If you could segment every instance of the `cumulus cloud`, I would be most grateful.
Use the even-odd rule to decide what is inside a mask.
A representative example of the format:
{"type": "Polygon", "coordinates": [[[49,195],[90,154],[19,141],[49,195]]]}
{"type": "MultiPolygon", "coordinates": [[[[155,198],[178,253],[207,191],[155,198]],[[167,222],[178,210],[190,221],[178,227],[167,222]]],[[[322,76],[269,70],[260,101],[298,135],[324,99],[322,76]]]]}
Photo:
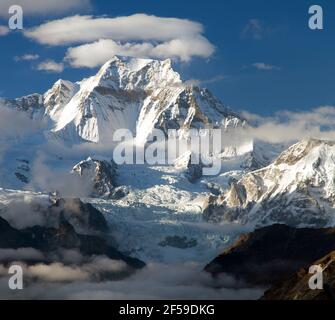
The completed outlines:
{"type": "Polygon", "coordinates": [[[32,61],[37,60],[39,59],[39,55],[37,54],[25,54],[21,56],[16,56],[15,55],[14,60],[18,62],[19,61],[32,61]]]}
{"type": "Polygon", "coordinates": [[[24,14],[29,15],[51,14],[53,15],[71,11],[76,10],[86,9],[90,8],[90,0],[56,0],[58,1],[50,0],[15,0],[17,1],[9,0],[1,0],[0,5],[0,16],[8,17],[8,11],[10,6],[14,5],[19,5],[23,8],[24,14]]]}
{"type": "Polygon", "coordinates": [[[64,64],[62,63],[58,63],[53,60],[49,59],[38,64],[37,69],[37,70],[42,71],[57,73],[59,73],[63,72],[64,68],[64,64]]]}
{"type": "Polygon", "coordinates": [[[5,141],[10,138],[14,138],[20,136],[31,134],[37,130],[43,125],[41,122],[33,121],[28,113],[24,112],[19,112],[14,109],[6,107],[4,101],[0,99],[0,141],[4,140],[5,141]]]}
{"type": "Polygon", "coordinates": [[[5,26],[0,25],[0,36],[4,36],[8,34],[9,32],[9,28],[5,26]]]}
{"type": "Polygon", "coordinates": [[[61,196],[66,197],[86,197],[92,193],[93,189],[93,182],[88,179],[84,180],[78,175],[74,175],[70,173],[75,163],[71,163],[73,164],[67,168],[54,168],[51,164],[50,167],[47,163],[48,158],[44,152],[40,151],[32,164],[31,173],[32,178],[28,188],[34,190],[52,192],[57,191],[61,196]]]}
{"type": "Polygon", "coordinates": [[[106,39],[72,48],[69,48],[66,55],[66,59],[73,67],[96,67],[101,65],[111,58],[116,55],[144,58],[148,57],[161,59],[172,58],[178,58],[182,61],[189,61],[192,56],[207,57],[211,55],[213,51],[211,44],[200,36],[199,38],[187,39],[176,39],[171,41],[156,45],[149,43],[128,43],[124,44],[116,43],[115,41],[106,39]]]}
{"type": "MultiPolygon", "coordinates": [[[[22,229],[35,226],[43,226],[47,224],[47,215],[42,212],[43,211],[36,210],[36,207],[42,205],[39,203],[37,204],[36,200],[32,197],[28,196],[24,196],[20,198],[13,197],[15,198],[8,197],[6,205],[6,209],[1,213],[1,217],[7,221],[14,227],[18,229],[22,229]]],[[[47,205],[51,205],[48,202],[45,206],[47,209],[47,205]]]]}
{"type": "Polygon", "coordinates": [[[335,107],[331,106],[326,106],[303,112],[281,111],[272,116],[264,117],[247,112],[246,111],[242,112],[243,117],[252,125],[243,131],[243,135],[252,138],[256,138],[265,141],[275,143],[288,142],[292,142],[308,138],[313,138],[335,140],[335,107]]]}
{"type": "Polygon", "coordinates": [[[181,36],[190,37],[197,36],[203,32],[203,26],[199,23],[184,19],[158,17],[144,14],[136,14],[130,16],[111,18],[104,17],[98,18],[91,16],[74,16],[48,22],[25,32],[26,36],[35,40],[42,44],[53,45],[62,45],[76,43],[82,43],[95,41],[101,39],[112,39],[116,41],[146,40],[164,41],[181,38],[181,36]]]}
{"type": "Polygon", "coordinates": [[[256,68],[257,70],[266,71],[276,70],[280,70],[280,67],[274,65],[263,63],[265,62],[257,62],[252,64],[252,67],[256,68]]]}
{"type": "Polygon", "coordinates": [[[159,17],[145,14],[133,14],[135,15],[114,18],[86,16],[73,16],[51,21],[34,28],[25,31],[25,36],[45,45],[52,45],[50,46],[82,44],[76,47],[69,48],[66,55],[66,60],[76,67],[94,67],[102,64],[115,55],[120,55],[136,57],[167,58],[177,58],[183,61],[188,61],[194,56],[206,58],[211,56],[216,48],[203,36],[204,30],[203,26],[199,23],[185,19],[159,17]]]}

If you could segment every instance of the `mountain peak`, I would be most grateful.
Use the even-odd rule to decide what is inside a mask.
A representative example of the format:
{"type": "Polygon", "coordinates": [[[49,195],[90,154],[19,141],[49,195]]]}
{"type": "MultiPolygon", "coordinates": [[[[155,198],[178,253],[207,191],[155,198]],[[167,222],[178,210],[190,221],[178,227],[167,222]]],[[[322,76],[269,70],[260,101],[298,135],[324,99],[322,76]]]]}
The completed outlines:
{"type": "Polygon", "coordinates": [[[334,141],[330,141],[317,139],[313,138],[304,139],[290,147],[279,156],[275,163],[277,165],[284,164],[293,165],[305,158],[307,162],[313,155],[318,157],[320,152],[322,148],[325,148],[334,146],[334,141]]]}
{"type": "Polygon", "coordinates": [[[120,67],[121,66],[129,70],[134,72],[138,71],[149,64],[150,63],[154,61],[155,60],[150,59],[138,58],[126,57],[118,56],[114,56],[114,57],[106,62],[102,67],[102,69],[105,69],[110,68],[114,66],[120,67]]]}
{"type": "Polygon", "coordinates": [[[153,90],[158,87],[167,86],[174,86],[182,84],[181,78],[179,74],[172,69],[172,61],[169,59],[161,61],[159,60],[145,59],[115,56],[105,63],[94,78],[97,85],[102,87],[111,86],[116,89],[135,90],[153,90]]]}
{"type": "Polygon", "coordinates": [[[36,109],[42,117],[46,117],[50,124],[51,134],[47,136],[56,137],[71,143],[84,142],[82,141],[95,142],[109,141],[117,129],[129,129],[136,137],[137,141],[145,141],[155,128],[161,129],[166,132],[170,129],[181,130],[187,130],[191,128],[204,128],[210,125],[227,129],[231,127],[243,126],[244,120],[227,108],[207,90],[196,87],[191,88],[182,82],[181,77],[173,68],[171,59],[161,60],[143,59],[115,56],[101,67],[97,74],[76,83],[60,79],[43,95],[38,95],[31,98],[26,97],[22,100],[8,101],[7,103],[20,110],[36,109]]]}

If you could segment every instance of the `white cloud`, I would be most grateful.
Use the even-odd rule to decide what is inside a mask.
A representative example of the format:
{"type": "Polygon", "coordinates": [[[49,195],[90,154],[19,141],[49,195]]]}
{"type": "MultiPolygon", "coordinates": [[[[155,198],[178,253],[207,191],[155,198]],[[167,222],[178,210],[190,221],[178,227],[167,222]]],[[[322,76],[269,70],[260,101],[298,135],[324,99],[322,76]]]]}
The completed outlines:
{"type": "Polygon", "coordinates": [[[194,37],[203,33],[203,26],[199,23],[184,19],[158,17],[144,14],[134,14],[136,15],[112,18],[103,17],[97,18],[90,16],[73,16],[48,22],[25,32],[26,36],[35,40],[42,44],[53,45],[60,45],[91,42],[102,39],[112,39],[115,41],[146,41],[150,40],[157,41],[166,41],[180,38],[181,37],[194,37]]]}
{"type": "Polygon", "coordinates": [[[64,68],[64,64],[62,63],[58,63],[53,60],[47,60],[42,62],[37,66],[37,70],[41,71],[45,71],[50,72],[59,73],[63,72],[64,68]]]}
{"type": "Polygon", "coordinates": [[[37,60],[39,59],[39,55],[37,54],[25,54],[21,56],[15,56],[14,59],[16,61],[30,61],[37,60]]]}
{"type": "Polygon", "coordinates": [[[264,117],[247,112],[243,112],[242,115],[254,127],[250,127],[243,131],[242,135],[246,137],[259,139],[265,141],[273,143],[293,142],[308,138],[314,138],[331,140],[335,140],[335,107],[329,106],[325,106],[314,109],[310,111],[302,112],[282,111],[270,117],[264,117]]]}
{"type": "Polygon", "coordinates": [[[26,197],[19,198],[17,197],[9,198],[8,203],[6,203],[6,209],[0,216],[10,223],[13,227],[18,229],[22,229],[35,226],[43,226],[47,224],[47,218],[44,213],[37,210],[34,210],[34,206],[40,205],[31,197],[26,196],[26,197]],[[21,214],[24,212],[25,214],[21,214]]]}
{"type": "Polygon", "coordinates": [[[202,86],[208,84],[210,84],[222,81],[227,78],[223,75],[219,75],[205,80],[195,79],[191,79],[184,82],[185,85],[188,86],[202,86]]]}
{"type": "Polygon", "coordinates": [[[60,263],[54,263],[49,265],[41,264],[35,265],[28,267],[27,272],[30,276],[39,278],[39,279],[50,282],[62,282],[75,281],[86,280],[89,278],[89,274],[83,270],[76,266],[65,266],[60,263]]]}
{"type": "Polygon", "coordinates": [[[6,107],[3,100],[0,99],[0,145],[12,138],[32,134],[38,130],[42,127],[42,122],[32,121],[28,113],[22,112],[17,112],[17,110],[6,107]]]}
{"type": "Polygon", "coordinates": [[[252,64],[252,67],[256,68],[257,70],[268,71],[274,70],[278,70],[280,69],[279,67],[274,65],[268,64],[261,62],[257,62],[252,64]]]}
{"type": "Polygon", "coordinates": [[[144,58],[148,57],[161,59],[172,58],[177,58],[183,61],[189,61],[193,56],[206,57],[210,56],[213,52],[213,47],[206,39],[199,37],[200,38],[186,39],[176,39],[171,41],[156,45],[147,42],[143,43],[133,43],[119,44],[112,40],[100,40],[96,42],[82,45],[77,47],[69,48],[66,55],[66,59],[73,67],[95,67],[103,64],[112,57],[116,55],[144,58]]]}
{"type": "Polygon", "coordinates": [[[17,1],[9,0],[1,0],[0,5],[0,16],[8,17],[8,10],[10,6],[14,5],[19,5],[23,8],[24,14],[28,15],[53,14],[58,14],[75,10],[86,9],[90,8],[90,0],[56,0],[58,1],[50,0],[15,0],[17,1]]]}
{"type": "Polygon", "coordinates": [[[5,26],[2,26],[1,24],[0,29],[0,36],[6,36],[9,32],[9,28],[5,26]]]}
{"type": "Polygon", "coordinates": [[[199,23],[185,19],[171,18],[166,18],[143,14],[134,15],[114,18],[85,16],[73,16],[48,22],[32,29],[25,31],[25,36],[45,45],[59,45],[82,44],[76,47],[69,48],[65,59],[74,67],[95,67],[102,64],[115,55],[138,57],[147,57],[163,59],[168,58],[175,58],[184,61],[188,61],[194,56],[206,58],[211,56],[216,48],[203,36],[203,26],[199,23]]]}
{"type": "MultiPolygon", "coordinates": [[[[79,175],[74,175],[70,173],[73,165],[67,168],[55,168],[46,164],[48,159],[46,153],[48,153],[47,149],[45,154],[41,149],[38,153],[36,158],[32,165],[31,172],[31,182],[29,185],[30,188],[34,190],[45,190],[49,192],[54,192],[52,191],[57,190],[61,196],[68,198],[78,197],[82,198],[87,196],[92,193],[93,188],[93,184],[89,181],[83,181],[79,175]]],[[[57,147],[52,143],[49,148],[55,150],[57,147]]],[[[66,150],[63,150],[65,155],[66,150]]],[[[57,150],[61,152],[58,148],[57,150]]]]}

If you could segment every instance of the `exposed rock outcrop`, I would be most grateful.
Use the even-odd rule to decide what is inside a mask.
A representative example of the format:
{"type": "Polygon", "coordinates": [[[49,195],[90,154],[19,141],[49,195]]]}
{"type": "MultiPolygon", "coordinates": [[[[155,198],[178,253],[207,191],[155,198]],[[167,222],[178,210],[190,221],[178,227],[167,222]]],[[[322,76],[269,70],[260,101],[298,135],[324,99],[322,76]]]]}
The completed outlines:
{"type": "Polygon", "coordinates": [[[74,166],[72,173],[77,174],[83,179],[84,179],[86,184],[91,184],[92,192],[90,196],[95,197],[104,197],[108,198],[112,197],[115,191],[116,183],[116,164],[112,161],[101,160],[93,159],[89,157],[89,158],[81,162],[74,166]]]}
{"type": "MultiPolygon", "coordinates": [[[[100,231],[107,231],[107,223],[101,213],[90,205],[85,204],[78,200],[65,200],[61,199],[56,201],[50,209],[51,215],[54,210],[59,210],[59,213],[57,226],[53,227],[38,225],[18,230],[10,225],[6,220],[0,217],[0,249],[13,249],[32,248],[41,251],[47,257],[52,256],[52,253],[62,249],[75,250],[79,252],[85,257],[100,256],[105,256],[111,259],[123,261],[131,268],[140,268],[144,266],[144,263],[137,259],[131,258],[123,254],[110,244],[108,238],[100,231]],[[101,233],[87,234],[83,234],[79,232],[73,227],[72,223],[77,224],[80,219],[83,225],[87,223],[87,227],[101,233]]],[[[29,263],[29,257],[23,261],[29,263]]],[[[6,262],[3,258],[1,261],[6,262]]]]}
{"type": "Polygon", "coordinates": [[[333,220],[335,201],[335,164],[334,160],[335,152],[334,142],[311,139],[297,143],[282,153],[272,164],[265,168],[247,174],[237,182],[232,184],[229,191],[209,201],[204,211],[204,216],[206,220],[215,222],[224,221],[244,223],[254,223],[258,225],[268,225],[276,223],[284,223],[292,226],[307,227],[325,227],[333,220]]]}

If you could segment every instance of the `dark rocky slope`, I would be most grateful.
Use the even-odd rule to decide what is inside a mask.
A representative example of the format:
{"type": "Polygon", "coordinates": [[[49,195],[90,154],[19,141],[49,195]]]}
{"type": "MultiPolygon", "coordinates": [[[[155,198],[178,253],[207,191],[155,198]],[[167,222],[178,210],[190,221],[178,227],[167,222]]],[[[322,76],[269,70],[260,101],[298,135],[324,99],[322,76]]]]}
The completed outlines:
{"type": "MultiPolygon", "coordinates": [[[[109,243],[109,238],[107,234],[108,228],[107,223],[103,215],[90,204],[85,204],[78,199],[58,199],[48,210],[60,210],[59,213],[57,227],[35,226],[19,230],[13,227],[4,219],[0,217],[0,249],[9,249],[32,248],[41,251],[46,257],[46,261],[23,261],[27,263],[34,262],[53,262],[47,259],[57,250],[64,249],[76,250],[81,253],[84,257],[101,256],[105,256],[111,259],[123,261],[128,265],[130,269],[136,269],[145,266],[142,261],[124,255],[109,243]],[[76,230],[74,225],[80,226],[77,228],[84,230],[83,226],[86,225],[86,233],[81,233],[76,230]]],[[[8,264],[13,261],[7,261],[8,264]]],[[[2,262],[7,262],[2,259],[2,262]]]]}
{"type": "Polygon", "coordinates": [[[323,272],[323,289],[310,290],[309,283],[312,276],[309,272],[309,268],[303,268],[289,278],[285,280],[278,285],[274,286],[263,295],[262,300],[335,300],[335,252],[333,252],[313,263],[312,265],[322,266],[323,272]]]}
{"type": "Polygon", "coordinates": [[[263,286],[268,287],[277,284],[290,276],[295,272],[301,268],[309,268],[317,260],[335,249],[335,228],[315,229],[298,229],[283,225],[272,225],[242,236],[228,249],[206,266],[205,270],[211,273],[215,276],[226,274],[233,275],[235,278],[246,282],[252,286],[263,286]]]}

